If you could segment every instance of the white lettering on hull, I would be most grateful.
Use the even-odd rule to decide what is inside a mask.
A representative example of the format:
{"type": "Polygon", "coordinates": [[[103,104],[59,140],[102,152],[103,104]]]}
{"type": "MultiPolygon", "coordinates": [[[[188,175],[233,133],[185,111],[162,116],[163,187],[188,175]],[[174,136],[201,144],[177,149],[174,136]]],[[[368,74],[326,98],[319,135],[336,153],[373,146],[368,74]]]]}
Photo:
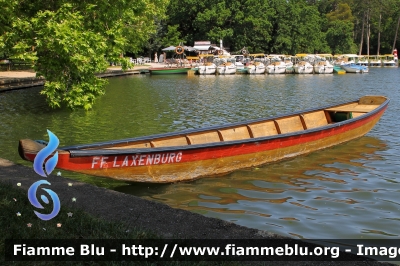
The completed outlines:
{"type": "Polygon", "coordinates": [[[107,168],[112,164],[112,168],[141,166],[151,165],[166,164],[177,163],[182,160],[182,152],[177,152],[179,153],[148,154],[135,155],[125,156],[96,156],[92,158],[91,168],[107,168]]]}

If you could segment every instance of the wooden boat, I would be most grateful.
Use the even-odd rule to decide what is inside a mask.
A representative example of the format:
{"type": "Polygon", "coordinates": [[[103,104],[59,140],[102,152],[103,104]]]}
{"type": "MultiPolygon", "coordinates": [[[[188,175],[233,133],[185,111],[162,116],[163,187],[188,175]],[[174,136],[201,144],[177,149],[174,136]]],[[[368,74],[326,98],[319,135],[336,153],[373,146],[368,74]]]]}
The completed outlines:
{"type": "MultiPolygon", "coordinates": [[[[219,175],[228,173],[238,169],[252,167],[281,160],[290,158],[333,146],[362,136],[368,132],[379,120],[388,106],[389,99],[382,96],[365,96],[357,100],[340,104],[288,114],[281,116],[192,130],[127,139],[89,144],[64,147],[58,149],[58,163],[56,167],[67,170],[98,176],[108,177],[120,180],[142,182],[163,183],[192,180],[202,177],[219,175]]],[[[45,146],[36,141],[28,139],[19,140],[19,152],[21,157],[32,162],[37,154],[45,146]]]]}
{"type": "Polygon", "coordinates": [[[162,67],[158,68],[149,68],[149,70],[150,74],[155,75],[175,74],[187,74],[190,69],[191,71],[191,67],[162,67]]]}

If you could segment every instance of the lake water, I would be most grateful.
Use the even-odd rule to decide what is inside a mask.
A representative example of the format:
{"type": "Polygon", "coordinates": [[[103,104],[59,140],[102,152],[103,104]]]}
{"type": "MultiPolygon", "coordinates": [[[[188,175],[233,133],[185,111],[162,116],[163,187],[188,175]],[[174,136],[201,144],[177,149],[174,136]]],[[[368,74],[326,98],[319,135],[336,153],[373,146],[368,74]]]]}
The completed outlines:
{"type": "Polygon", "coordinates": [[[63,176],[167,204],[172,207],[184,209],[246,226],[297,238],[329,239],[352,238],[399,238],[400,206],[400,156],[400,139],[399,98],[400,70],[396,68],[371,68],[369,74],[323,75],[292,75],[180,76],[161,76],[137,75],[110,79],[104,96],[98,99],[92,111],[52,110],[48,108],[43,97],[39,95],[40,88],[29,89],[0,93],[0,157],[29,166],[33,165],[19,158],[17,150],[18,140],[24,138],[48,140],[46,128],[56,134],[60,140],[60,146],[133,137],[227,123],[270,116],[355,99],[365,95],[384,95],[391,99],[388,110],[377,125],[364,137],[335,147],[290,160],[255,168],[236,171],[228,175],[205,178],[190,182],[170,184],[150,184],[128,183],[62,171],[63,176]]]}

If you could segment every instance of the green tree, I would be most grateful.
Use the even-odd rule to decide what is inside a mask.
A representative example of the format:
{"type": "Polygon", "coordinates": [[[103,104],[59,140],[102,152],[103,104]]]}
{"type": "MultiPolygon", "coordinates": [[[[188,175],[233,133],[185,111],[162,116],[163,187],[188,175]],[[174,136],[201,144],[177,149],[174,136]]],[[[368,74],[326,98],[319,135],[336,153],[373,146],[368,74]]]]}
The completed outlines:
{"type": "Polygon", "coordinates": [[[295,54],[298,53],[310,53],[325,52],[328,48],[325,39],[325,34],[322,30],[325,22],[321,16],[316,5],[307,3],[306,1],[281,1],[277,0],[272,2],[272,6],[275,11],[273,22],[273,40],[270,44],[271,49],[270,52],[275,53],[295,54]]]}
{"type": "Polygon", "coordinates": [[[167,47],[168,46],[174,46],[178,45],[182,42],[184,42],[184,41],[181,37],[181,35],[179,31],[178,30],[178,25],[168,25],[167,28],[167,32],[164,37],[163,35],[162,42],[162,44],[167,47]]]}
{"type": "Polygon", "coordinates": [[[118,0],[111,2],[64,0],[66,1],[35,1],[9,0],[15,3],[12,15],[13,24],[11,28],[4,27],[0,41],[4,51],[10,51],[11,55],[22,59],[35,60],[34,68],[39,75],[43,75],[47,81],[41,93],[45,95],[50,106],[55,107],[67,106],[71,108],[82,107],[86,109],[91,108],[97,96],[104,94],[104,88],[105,80],[97,78],[95,74],[106,70],[109,61],[120,62],[125,70],[130,64],[121,56],[127,51],[135,52],[141,50],[146,43],[150,35],[156,31],[155,18],[162,18],[168,0],[118,0]]]}
{"type": "Polygon", "coordinates": [[[326,34],[326,39],[328,44],[331,49],[332,53],[336,54],[347,53],[356,53],[356,46],[353,39],[354,27],[354,17],[351,10],[349,5],[345,3],[337,3],[335,1],[332,7],[332,11],[326,14],[326,17],[328,21],[328,28],[326,34]]]}
{"type": "Polygon", "coordinates": [[[354,18],[352,14],[352,12],[349,5],[345,3],[339,3],[338,5],[334,5],[337,7],[335,9],[327,14],[326,15],[329,21],[334,21],[339,20],[344,21],[353,22],[354,18]]]}
{"type": "Polygon", "coordinates": [[[224,1],[220,1],[212,1],[208,8],[203,11],[198,13],[196,18],[193,23],[198,30],[205,35],[208,40],[216,41],[220,39],[225,39],[229,38],[233,36],[233,31],[231,27],[226,27],[226,20],[231,18],[232,14],[231,11],[224,1]]]}
{"type": "Polygon", "coordinates": [[[349,3],[355,17],[355,21],[354,34],[356,42],[359,43],[360,52],[361,50],[365,53],[379,54],[392,52],[393,40],[396,35],[398,19],[400,15],[400,0],[354,0],[349,3]]]}
{"type": "Polygon", "coordinates": [[[326,34],[326,39],[330,47],[333,54],[352,53],[356,53],[356,47],[353,41],[352,33],[354,28],[352,23],[340,20],[336,20],[329,23],[330,26],[326,34]]]}
{"type": "Polygon", "coordinates": [[[251,52],[256,52],[265,51],[268,46],[268,42],[271,38],[271,28],[272,30],[271,17],[272,12],[268,1],[250,0],[231,0],[233,1],[217,0],[198,1],[192,0],[171,0],[167,13],[169,14],[168,25],[179,25],[178,30],[182,33],[182,37],[188,44],[192,44],[198,40],[209,40],[217,44],[221,38],[226,46],[232,51],[239,51],[243,46],[247,46],[251,52]]]}
{"type": "Polygon", "coordinates": [[[238,39],[236,47],[239,49],[244,46],[248,47],[249,51],[257,53],[269,50],[268,44],[273,36],[271,36],[272,28],[273,10],[268,1],[249,0],[242,2],[241,6],[236,4],[236,8],[242,10],[242,12],[240,16],[235,15],[234,19],[235,25],[233,36],[238,39]]]}

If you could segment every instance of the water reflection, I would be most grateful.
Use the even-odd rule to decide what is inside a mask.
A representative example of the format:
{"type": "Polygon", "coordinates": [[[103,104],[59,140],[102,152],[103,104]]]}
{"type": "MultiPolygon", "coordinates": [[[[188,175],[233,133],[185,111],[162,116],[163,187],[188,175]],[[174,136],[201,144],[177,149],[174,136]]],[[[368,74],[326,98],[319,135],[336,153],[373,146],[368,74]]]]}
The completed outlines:
{"type": "MultiPolygon", "coordinates": [[[[352,142],[291,160],[256,168],[237,171],[225,176],[200,179],[194,182],[165,185],[155,185],[133,184],[116,187],[115,190],[163,202],[173,207],[186,209],[209,216],[225,219],[243,225],[299,237],[311,237],[317,228],[325,230],[329,233],[318,233],[329,237],[335,231],[335,237],[348,238],[348,230],[344,234],[340,228],[335,229],[332,224],[340,216],[345,220],[356,220],[354,234],[367,232],[363,227],[369,224],[366,219],[382,202],[373,199],[392,191],[392,187],[377,189],[370,185],[378,177],[370,174],[380,170],[368,166],[368,173],[364,167],[368,160],[384,160],[376,153],[387,149],[386,144],[377,138],[371,137],[363,137],[352,142]]],[[[380,234],[378,230],[373,231],[369,230],[368,234],[380,234]]],[[[392,202],[386,202],[385,205],[399,205],[392,202]]],[[[388,237],[398,233],[386,233],[388,237]]],[[[390,212],[386,214],[391,216],[390,212]]]]}

